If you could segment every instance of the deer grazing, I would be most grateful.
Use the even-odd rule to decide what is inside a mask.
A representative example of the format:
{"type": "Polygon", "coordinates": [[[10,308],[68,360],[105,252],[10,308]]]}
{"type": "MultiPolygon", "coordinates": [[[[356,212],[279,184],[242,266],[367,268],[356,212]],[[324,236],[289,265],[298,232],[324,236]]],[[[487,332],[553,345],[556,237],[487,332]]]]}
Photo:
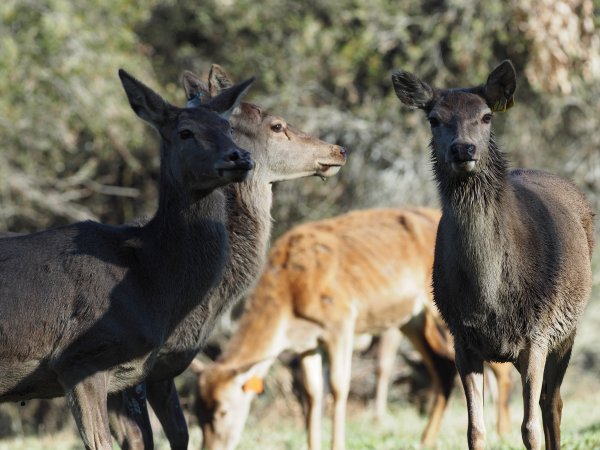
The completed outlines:
{"type": "Polygon", "coordinates": [[[204,105],[183,109],[172,106],[149,88],[122,70],[118,72],[132,109],[159,132],[161,140],[161,167],[158,210],[145,226],[110,226],[89,221],[0,240],[0,402],[66,396],[86,449],[112,449],[106,406],[107,395],[141,381],[152,367],[158,351],[183,317],[199,303],[222,276],[227,254],[227,238],[225,218],[225,197],[217,188],[246,178],[253,165],[248,153],[233,143],[227,118],[253,80],[234,86],[204,105]]]}
{"type": "MultiPolygon", "coordinates": [[[[204,447],[213,450],[232,450],[239,442],[254,394],[262,389],[262,381],[268,369],[282,351],[290,350],[300,355],[304,386],[308,399],[307,427],[309,449],[321,449],[321,413],[323,397],[321,358],[318,349],[323,345],[330,363],[330,381],[334,403],[333,449],[344,449],[346,399],[349,388],[354,333],[378,334],[394,328],[401,330],[420,353],[432,376],[436,393],[427,427],[423,434],[423,442],[429,446],[435,441],[456,373],[452,349],[437,325],[431,297],[431,278],[435,237],[440,213],[436,210],[422,208],[399,210],[377,209],[351,212],[334,218],[296,226],[276,241],[272,248],[267,265],[255,290],[249,299],[236,332],[216,363],[198,371],[196,411],[203,431],[204,447]]],[[[508,410],[504,402],[502,427],[507,425],[508,410]]],[[[511,385],[500,382],[503,396],[511,385]]],[[[501,366],[497,371],[506,375],[501,366]]],[[[381,376],[390,370],[380,370],[381,376]]],[[[384,388],[378,395],[385,395],[384,388]]]]}
{"type": "MultiPolygon", "coordinates": [[[[234,142],[250,151],[255,167],[244,182],[228,186],[226,190],[227,232],[229,236],[230,252],[225,267],[225,274],[221,281],[208,295],[208,301],[192,312],[180,323],[162,347],[144,386],[137,386],[110,398],[111,430],[123,448],[152,448],[152,433],[145,406],[146,396],[162,425],[172,449],[186,449],[188,445],[188,432],[185,419],[176,392],[173,378],[187,368],[204,343],[208,328],[206,324],[206,304],[211,307],[209,323],[224,309],[247,294],[256,281],[263,267],[271,232],[272,183],[308,176],[332,177],[346,162],[346,151],[342,147],[330,144],[308,135],[288,124],[284,118],[270,114],[257,105],[243,102],[230,118],[234,142]]],[[[220,66],[212,65],[207,85],[191,72],[184,72],[184,85],[189,105],[206,103],[233,84],[220,66]]]]}
{"type": "Polygon", "coordinates": [[[433,277],[434,299],[455,340],[456,362],[466,394],[468,409],[468,444],[470,449],[482,449],[485,445],[485,431],[483,417],[483,361],[511,361],[522,375],[524,414],[521,428],[523,441],[528,449],[540,449],[542,440],[538,403],[541,407],[546,449],[560,449],[560,427],[562,407],[560,388],[569,360],[578,322],[591,292],[591,256],[594,243],[593,214],[584,194],[571,183],[547,172],[521,169],[509,170],[506,158],[496,143],[491,127],[494,112],[503,111],[512,106],[517,74],[509,61],[504,61],[490,73],[484,85],[462,89],[435,89],[412,74],[402,71],[394,72],[392,78],[397,96],[404,104],[424,110],[431,126],[433,170],[437,183],[443,211],[436,242],[433,277]]]}

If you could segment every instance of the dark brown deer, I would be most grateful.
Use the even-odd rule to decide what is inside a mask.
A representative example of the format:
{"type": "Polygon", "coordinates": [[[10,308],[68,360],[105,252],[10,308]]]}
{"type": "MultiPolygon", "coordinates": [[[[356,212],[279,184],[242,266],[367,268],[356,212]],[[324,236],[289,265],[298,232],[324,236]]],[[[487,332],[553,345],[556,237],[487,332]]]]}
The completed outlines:
{"type": "Polygon", "coordinates": [[[560,388],[569,360],[578,322],[591,292],[591,257],[594,241],[593,213],[584,195],[572,183],[546,172],[522,169],[510,170],[505,156],[496,143],[491,128],[493,113],[511,108],[516,87],[516,72],[509,61],[505,61],[491,72],[485,84],[465,89],[435,89],[412,74],[401,70],[391,76],[397,95],[404,104],[424,110],[431,126],[433,170],[437,181],[443,212],[437,236],[433,280],[435,302],[455,339],[456,362],[465,390],[468,408],[468,444],[471,449],[485,448],[485,433],[483,415],[483,361],[511,361],[521,373],[524,404],[522,436],[527,449],[541,449],[538,401],[541,407],[546,449],[560,448],[560,427],[562,407],[560,388]]]}
{"type": "MultiPolygon", "coordinates": [[[[339,146],[330,144],[308,135],[290,125],[281,117],[272,115],[256,105],[243,102],[230,118],[234,141],[239,145],[249,150],[256,166],[244,182],[228,186],[226,191],[227,229],[230,245],[230,252],[221,283],[209,295],[209,299],[180,323],[161,350],[145,384],[147,397],[162,425],[172,449],[186,449],[188,445],[188,432],[185,419],[176,392],[173,378],[187,368],[204,343],[207,332],[206,304],[210,306],[211,318],[244,296],[253,286],[263,267],[271,232],[272,183],[307,176],[329,177],[335,175],[346,160],[346,151],[339,146]]],[[[152,448],[152,432],[145,407],[144,386],[138,386],[110,398],[111,430],[123,448],[152,448]]],[[[189,105],[205,103],[233,84],[220,66],[212,65],[207,85],[191,72],[184,72],[184,85],[189,105]]]]}
{"type": "Polygon", "coordinates": [[[106,407],[107,393],[118,391],[141,381],[151,368],[159,350],[169,335],[190,310],[205,299],[207,293],[221,278],[227,255],[227,240],[224,195],[216,189],[229,183],[243,181],[254,164],[247,153],[232,142],[227,118],[252,80],[233,87],[204,105],[193,108],[173,107],[149,88],[121,70],[119,74],[131,106],[138,116],[155,127],[161,138],[161,168],[158,211],[146,225],[115,227],[89,221],[35,233],[0,240],[0,402],[66,396],[86,448],[91,449],[110,449],[112,445],[106,407]]]}

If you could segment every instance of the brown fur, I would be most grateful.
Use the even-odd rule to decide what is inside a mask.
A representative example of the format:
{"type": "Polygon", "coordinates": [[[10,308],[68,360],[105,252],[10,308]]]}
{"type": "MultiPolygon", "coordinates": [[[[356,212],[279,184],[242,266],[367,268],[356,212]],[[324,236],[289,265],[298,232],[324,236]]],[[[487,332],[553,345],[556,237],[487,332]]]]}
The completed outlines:
{"type": "MultiPolygon", "coordinates": [[[[338,217],[297,226],[279,238],[272,248],[267,265],[240,321],[239,327],[216,364],[206,369],[199,377],[199,406],[197,410],[205,435],[205,446],[210,449],[223,448],[232,449],[239,438],[252,395],[241,390],[244,382],[252,376],[264,376],[269,366],[281,351],[288,349],[300,354],[309,401],[308,425],[309,429],[309,447],[314,450],[320,446],[320,406],[322,399],[320,363],[316,349],[322,344],[329,355],[331,366],[331,382],[336,406],[333,449],[344,448],[343,420],[350,373],[349,361],[354,333],[386,334],[392,328],[401,329],[421,354],[431,372],[438,392],[429,424],[423,436],[424,442],[431,444],[435,439],[455,375],[453,354],[435,320],[436,311],[432,308],[430,290],[433,248],[440,212],[432,209],[416,208],[403,210],[379,209],[352,212],[338,217]],[[229,408],[235,408],[236,413],[222,416],[229,408]]],[[[392,344],[391,351],[394,355],[396,347],[392,344]]]]}

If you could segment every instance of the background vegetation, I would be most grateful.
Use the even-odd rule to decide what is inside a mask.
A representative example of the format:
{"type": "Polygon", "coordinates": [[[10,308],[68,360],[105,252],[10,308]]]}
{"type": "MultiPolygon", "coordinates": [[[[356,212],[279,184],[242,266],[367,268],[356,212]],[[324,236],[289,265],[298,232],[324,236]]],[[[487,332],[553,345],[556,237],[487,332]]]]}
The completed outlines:
{"type": "MultiPolygon", "coordinates": [[[[364,207],[438,204],[427,152],[429,132],[421,113],[402,108],[393,91],[389,77],[392,69],[405,68],[439,86],[460,86],[483,82],[490,69],[506,57],[514,62],[519,79],[515,108],[495,118],[498,137],[516,166],[544,168],[573,179],[590,197],[596,211],[600,211],[600,134],[598,128],[600,105],[600,0],[519,0],[484,2],[465,0],[337,1],[247,0],[162,1],[104,0],[77,2],[66,0],[5,0],[0,3],[0,211],[0,229],[31,231],[89,218],[117,224],[154,211],[159,150],[154,133],[131,112],[117,77],[117,68],[124,67],[177,105],[184,102],[179,76],[185,68],[206,75],[212,62],[220,63],[234,78],[259,77],[248,97],[299,127],[349,149],[349,162],[336,178],[324,183],[314,178],[275,185],[275,237],[294,224],[364,207]]],[[[55,424],[33,417],[45,408],[34,402],[20,409],[8,404],[0,407],[0,430],[5,434],[59,429],[71,420],[66,415],[52,414],[55,424]]],[[[576,369],[599,382],[600,352],[597,347],[600,300],[597,288],[585,318],[587,334],[580,333],[581,346],[573,358],[576,369]]],[[[356,444],[355,448],[388,448],[374,444],[356,444]]]]}

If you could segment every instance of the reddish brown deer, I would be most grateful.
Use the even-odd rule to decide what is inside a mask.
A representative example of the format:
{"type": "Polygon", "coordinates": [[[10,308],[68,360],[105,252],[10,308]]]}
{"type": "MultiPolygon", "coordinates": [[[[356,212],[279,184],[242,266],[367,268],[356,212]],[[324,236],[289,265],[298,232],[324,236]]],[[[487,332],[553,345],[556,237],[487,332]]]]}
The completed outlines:
{"type": "MultiPolygon", "coordinates": [[[[378,333],[398,327],[421,354],[433,378],[436,393],[428,424],[422,439],[428,446],[435,440],[456,373],[452,351],[436,324],[431,301],[431,278],[436,230],[440,212],[428,209],[384,210],[376,209],[354,212],[334,218],[297,226],[278,239],[271,250],[267,266],[241,317],[238,329],[217,362],[200,373],[198,380],[198,399],[197,412],[204,436],[204,447],[213,450],[232,450],[239,441],[252,399],[269,367],[282,351],[291,350],[300,355],[304,381],[309,403],[307,418],[309,449],[316,450],[321,446],[321,411],[323,391],[319,346],[324,346],[330,362],[330,379],[334,402],[333,449],[344,449],[344,427],[354,333],[378,333]]],[[[509,388],[503,381],[501,389],[509,388]]]]}
{"type": "Polygon", "coordinates": [[[157,129],[161,138],[161,170],[158,211],[144,227],[130,226],[114,227],[89,221],[22,236],[0,239],[0,402],[66,395],[86,449],[109,449],[113,447],[107,420],[106,395],[137,383],[150,371],[159,350],[171,332],[190,310],[206,300],[206,295],[222,276],[227,254],[224,196],[216,189],[229,183],[243,181],[254,164],[247,153],[231,141],[230,126],[226,119],[250,84],[250,80],[233,87],[201,107],[181,109],[170,105],[152,90],[121,70],[119,74],[130,104],[137,115],[157,129]]]}
{"type": "Polygon", "coordinates": [[[509,61],[505,61],[492,71],[484,85],[463,89],[435,89],[412,74],[400,71],[393,74],[392,79],[398,97],[405,104],[425,110],[431,126],[433,168],[443,209],[436,245],[433,281],[435,302],[455,338],[456,362],[465,390],[468,408],[468,443],[470,449],[482,449],[486,445],[483,417],[483,361],[511,361],[522,376],[524,408],[522,439],[528,449],[540,449],[542,444],[538,403],[541,407],[546,449],[560,449],[560,428],[562,405],[560,386],[567,368],[578,322],[591,292],[591,256],[594,243],[593,213],[583,193],[571,183],[547,172],[520,169],[509,170],[506,158],[496,143],[491,128],[493,113],[512,107],[517,74],[509,61]]]}
{"type": "MultiPolygon", "coordinates": [[[[252,288],[263,267],[270,238],[271,226],[272,183],[308,176],[332,177],[346,162],[346,152],[342,147],[330,144],[308,135],[288,124],[284,118],[272,115],[256,105],[243,102],[230,118],[234,142],[250,151],[255,167],[244,182],[229,186],[226,191],[227,230],[230,244],[230,252],[221,283],[209,293],[209,301],[187,316],[172,333],[158,355],[146,383],[148,400],[159,418],[172,449],[186,449],[188,445],[188,431],[172,379],[188,366],[202,346],[209,328],[206,323],[206,305],[210,305],[210,324],[216,315],[245,295],[252,288]]],[[[122,447],[131,448],[152,448],[152,434],[145,407],[143,387],[137,387],[112,398],[110,402],[112,430],[122,447]]],[[[188,105],[208,102],[233,84],[220,66],[212,65],[207,85],[191,72],[184,73],[184,85],[188,99],[188,105]]]]}

